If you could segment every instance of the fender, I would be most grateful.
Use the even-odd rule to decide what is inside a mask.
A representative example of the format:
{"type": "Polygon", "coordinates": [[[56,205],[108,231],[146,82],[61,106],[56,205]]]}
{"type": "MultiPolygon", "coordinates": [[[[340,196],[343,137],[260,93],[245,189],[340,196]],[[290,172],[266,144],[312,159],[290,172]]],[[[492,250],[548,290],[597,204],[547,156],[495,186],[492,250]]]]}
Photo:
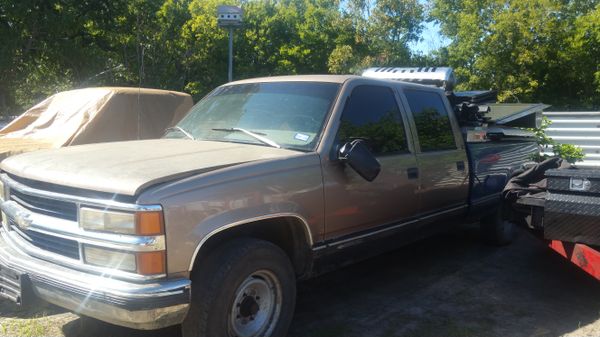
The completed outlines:
{"type": "Polygon", "coordinates": [[[303,225],[306,237],[308,241],[309,247],[313,247],[314,242],[313,239],[312,234],[309,228],[308,223],[304,218],[296,214],[292,213],[276,213],[267,215],[251,218],[229,224],[218,228],[210,232],[206,236],[205,235],[197,246],[192,256],[188,270],[190,272],[192,271],[197,255],[204,244],[212,237],[217,234],[232,228],[242,226],[253,222],[270,219],[288,217],[292,217],[298,219],[303,225]]]}

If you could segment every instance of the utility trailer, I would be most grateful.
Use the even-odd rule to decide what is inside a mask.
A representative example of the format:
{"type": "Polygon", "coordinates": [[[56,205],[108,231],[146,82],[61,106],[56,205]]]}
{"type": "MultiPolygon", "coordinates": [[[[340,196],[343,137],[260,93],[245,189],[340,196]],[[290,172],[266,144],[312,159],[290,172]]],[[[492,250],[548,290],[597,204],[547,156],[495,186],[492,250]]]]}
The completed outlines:
{"type": "Polygon", "coordinates": [[[545,241],[549,248],[553,250],[598,280],[600,280],[600,228],[598,221],[600,214],[600,170],[589,168],[583,169],[561,165],[561,160],[554,158],[537,165],[512,179],[507,186],[504,194],[511,203],[516,214],[520,214],[521,222],[537,237],[545,241]]]}

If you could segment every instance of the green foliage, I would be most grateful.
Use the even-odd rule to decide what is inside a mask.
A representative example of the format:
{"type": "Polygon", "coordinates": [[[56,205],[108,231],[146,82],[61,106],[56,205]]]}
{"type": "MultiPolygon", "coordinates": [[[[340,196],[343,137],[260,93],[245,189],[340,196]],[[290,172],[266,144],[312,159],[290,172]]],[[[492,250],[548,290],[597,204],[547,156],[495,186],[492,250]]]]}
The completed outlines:
{"type": "Polygon", "coordinates": [[[528,128],[527,130],[533,132],[536,142],[542,149],[546,149],[556,143],[546,134],[546,130],[553,122],[546,117],[547,116],[543,116],[541,122],[540,127],[532,128],[528,128]]]}
{"type": "MultiPolygon", "coordinates": [[[[540,127],[534,128],[529,128],[528,131],[531,131],[534,135],[536,142],[539,146],[541,151],[545,152],[551,145],[554,155],[564,159],[569,163],[573,164],[584,159],[585,155],[582,148],[578,146],[570,144],[561,144],[556,142],[546,134],[546,129],[553,123],[544,115],[540,127]]],[[[541,161],[547,158],[548,156],[537,152],[532,159],[537,161],[541,161]]]]}
{"type": "Polygon", "coordinates": [[[566,160],[569,164],[574,164],[579,161],[583,161],[585,155],[582,149],[578,146],[570,144],[558,144],[558,143],[553,146],[553,151],[555,155],[566,160]]]}
{"type": "Polygon", "coordinates": [[[501,101],[539,101],[563,107],[596,108],[600,106],[600,0],[451,0],[434,0],[430,3],[417,0],[19,0],[0,0],[0,114],[16,114],[52,93],[78,87],[113,85],[156,87],[190,92],[197,99],[227,80],[227,32],[217,27],[216,9],[219,4],[241,5],[245,13],[243,27],[235,32],[234,53],[234,77],[238,79],[261,76],[314,73],[357,73],[369,66],[453,66],[459,80],[459,89],[498,89],[501,101]],[[425,20],[436,20],[451,42],[449,46],[425,55],[412,53],[409,46],[419,40],[425,20]]]}
{"type": "Polygon", "coordinates": [[[600,44],[600,5],[598,0],[585,1],[539,0],[508,1],[504,0],[434,0],[431,17],[440,23],[443,34],[453,40],[447,48],[449,64],[455,68],[460,84],[458,89],[474,89],[491,88],[499,91],[499,99],[504,102],[525,101],[529,102],[540,101],[565,108],[592,108],[600,106],[599,84],[600,44]]]}
{"type": "Polygon", "coordinates": [[[409,65],[412,57],[408,44],[418,39],[425,10],[418,0],[165,0],[26,0],[20,1],[0,0],[0,36],[3,46],[0,50],[0,114],[16,114],[52,93],[77,87],[115,85],[155,87],[189,92],[197,99],[227,80],[227,32],[217,27],[216,10],[220,4],[243,5],[245,25],[234,34],[234,75],[235,79],[285,74],[358,72],[367,66],[395,64],[409,65]]]}

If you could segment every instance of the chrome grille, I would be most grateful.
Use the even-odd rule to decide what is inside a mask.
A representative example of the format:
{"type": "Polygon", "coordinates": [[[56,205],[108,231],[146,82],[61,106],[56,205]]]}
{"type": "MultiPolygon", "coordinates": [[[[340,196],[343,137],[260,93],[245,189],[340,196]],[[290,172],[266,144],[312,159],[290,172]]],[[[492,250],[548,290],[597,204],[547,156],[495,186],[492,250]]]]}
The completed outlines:
{"type": "Polygon", "coordinates": [[[78,241],[66,239],[56,236],[50,235],[32,230],[20,229],[13,219],[9,219],[9,224],[10,228],[20,235],[24,240],[37,247],[53,253],[74,259],[79,259],[80,257],[78,241]]]}
{"type": "Polygon", "coordinates": [[[0,172],[0,180],[7,190],[6,201],[1,203],[4,219],[0,234],[26,254],[61,265],[97,274],[107,275],[115,278],[136,281],[154,280],[165,277],[165,274],[149,275],[148,276],[121,270],[104,268],[84,263],[81,251],[82,244],[87,244],[130,252],[165,250],[165,235],[149,236],[137,236],[103,232],[85,231],[79,227],[77,214],[80,205],[125,212],[156,211],[162,212],[162,205],[139,205],[135,203],[135,197],[79,189],[30,180],[0,172]]]}
{"type": "Polygon", "coordinates": [[[9,194],[11,199],[30,211],[67,220],[77,221],[77,205],[72,202],[58,200],[29,195],[13,189],[10,189],[9,194]]]}

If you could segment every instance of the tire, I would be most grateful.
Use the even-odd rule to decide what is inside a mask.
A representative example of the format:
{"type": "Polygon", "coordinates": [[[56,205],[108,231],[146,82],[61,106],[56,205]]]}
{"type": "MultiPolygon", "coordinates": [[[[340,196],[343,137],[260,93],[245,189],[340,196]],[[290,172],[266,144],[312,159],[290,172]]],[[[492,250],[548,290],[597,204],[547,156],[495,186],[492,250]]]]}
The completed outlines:
{"type": "Polygon", "coordinates": [[[481,218],[480,225],[481,237],[486,243],[498,246],[503,246],[512,243],[516,237],[517,232],[515,223],[507,219],[506,212],[503,206],[499,206],[497,211],[481,218]]]}
{"type": "Polygon", "coordinates": [[[294,313],[296,294],[295,274],[289,259],[280,248],[269,242],[247,238],[232,240],[218,248],[193,271],[192,278],[192,296],[190,310],[182,325],[182,337],[285,337],[294,313]]]}

